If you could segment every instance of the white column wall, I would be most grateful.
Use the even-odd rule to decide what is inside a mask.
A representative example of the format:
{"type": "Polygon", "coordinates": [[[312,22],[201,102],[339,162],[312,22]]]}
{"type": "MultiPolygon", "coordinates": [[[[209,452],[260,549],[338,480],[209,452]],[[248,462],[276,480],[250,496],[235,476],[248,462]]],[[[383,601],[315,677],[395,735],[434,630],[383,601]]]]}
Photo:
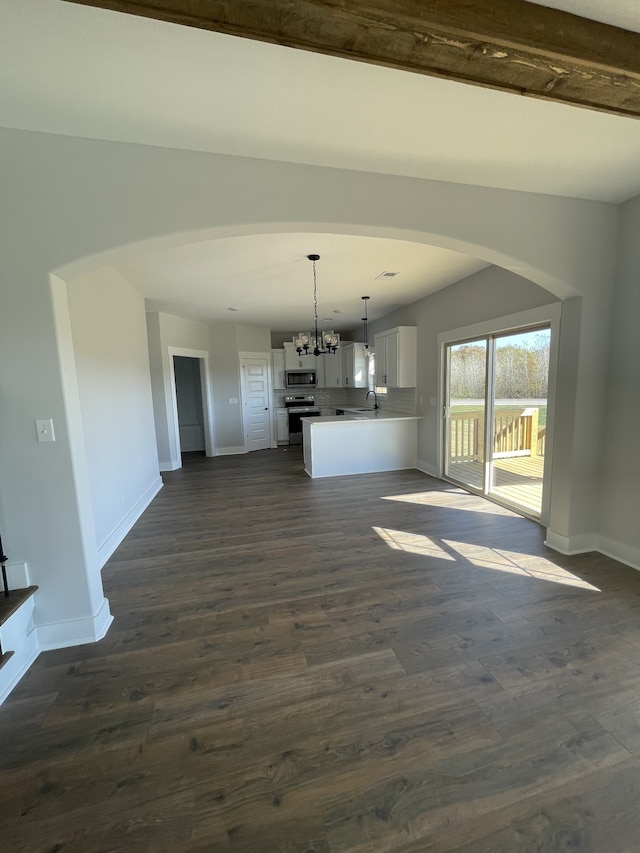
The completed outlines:
{"type": "Polygon", "coordinates": [[[103,565],[161,486],[159,475],[151,396],[144,299],[112,268],[105,267],[66,283],[74,355],[86,452],[99,563],[103,565]]]}

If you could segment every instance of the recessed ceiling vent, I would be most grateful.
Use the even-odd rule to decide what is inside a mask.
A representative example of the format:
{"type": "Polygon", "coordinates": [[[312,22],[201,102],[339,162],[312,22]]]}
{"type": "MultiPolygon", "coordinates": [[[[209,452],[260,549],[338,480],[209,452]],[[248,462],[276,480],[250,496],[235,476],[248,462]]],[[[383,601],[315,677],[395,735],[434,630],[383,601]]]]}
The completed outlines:
{"type": "Polygon", "coordinates": [[[390,279],[396,276],[398,272],[388,271],[384,271],[376,277],[376,280],[385,279],[390,279]]]}

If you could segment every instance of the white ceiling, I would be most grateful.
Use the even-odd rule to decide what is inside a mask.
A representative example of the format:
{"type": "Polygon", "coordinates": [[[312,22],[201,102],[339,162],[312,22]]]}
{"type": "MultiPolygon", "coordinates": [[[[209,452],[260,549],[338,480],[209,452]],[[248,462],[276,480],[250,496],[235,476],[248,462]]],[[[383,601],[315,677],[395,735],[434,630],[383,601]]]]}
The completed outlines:
{"type": "Polygon", "coordinates": [[[313,267],[307,256],[312,253],[321,255],[317,265],[318,311],[323,327],[343,331],[358,324],[363,316],[362,296],[370,296],[366,312],[372,321],[445,286],[487,266],[485,262],[455,252],[405,241],[338,234],[285,233],[235,237],[159,251],[118,266],[119,271],[148,298],[148,309],[184,314],[184,292],[189,294],[188,315],[218,321],[265,325],[275,330],[308,330],[312,318],[313,298],[313,267]],[[378,279],[383,272],[397,272],[393,279],[378,279]]]}
{"type": "MultiPolygon", "coordinates": [[[[0,0],[0,125],[13,128],[377,172],[615,202],[640,194],[640,121],[608,115],[417,75],[53,0],[0,0]]],[[[300,293],[300,278],[285,276],[283,258],[297,254],[302,275],[309,274],[304,256],[311,251],[324,255],[318,268],[319,292],[324,294],[327,314],[352,302],[356,320],[360,315],[359,297],[370,291],[371,307],[378,316],[385,298],[393,308],[466,276],[484,265],[451,252],[412,245],[328,235],[273,235],[181,247],[133,261],[120,270],[153,301],[153,307],[186,315],[244,322],[268,322],[261,292],[268,285],[271,303],[275,289],[280,329],[293,293],[300,293]],[[399,268],[391,291],[371,277],[386,269],[399,268]],[[211,288],[211,282],[227,282],[226,287],[211,288]],[[232,318],[227,308],[242,308],[232,318]]],[[[637,0],[560,0],[542,3],[640,32],[640,8],[637,0]]],[[[307,292],[290,324],[298,325],[309,308],[307,292]]]]}

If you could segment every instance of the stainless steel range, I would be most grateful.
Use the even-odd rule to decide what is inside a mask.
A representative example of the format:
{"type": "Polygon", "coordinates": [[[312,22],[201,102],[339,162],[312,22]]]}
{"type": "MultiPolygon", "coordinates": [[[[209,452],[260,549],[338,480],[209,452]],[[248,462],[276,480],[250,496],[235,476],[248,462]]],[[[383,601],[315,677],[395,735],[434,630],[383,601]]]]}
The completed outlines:
{"type": "Polygon", "coordinates": [[[302,444],[302,427],[301,418],[320,416],[320,409],[315,403],[315,399],[313,395],[292,395],[284,397],[284,404],[288,414],[289,434],[289,444],[302,444]]]}

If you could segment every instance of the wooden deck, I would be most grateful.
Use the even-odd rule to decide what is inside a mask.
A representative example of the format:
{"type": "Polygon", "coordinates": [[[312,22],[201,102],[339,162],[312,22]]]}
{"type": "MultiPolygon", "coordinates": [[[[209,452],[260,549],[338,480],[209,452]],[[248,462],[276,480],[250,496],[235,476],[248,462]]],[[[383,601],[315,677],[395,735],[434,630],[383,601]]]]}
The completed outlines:
{"type": "MultiPolygon", "coordinates": [[[[494,479],[490,494],[500,500],[514,506],[522,507],[530,513],[539,516],[541,511],[543,480],[544,457],[517,456],[494,460],[494,479]]],[[[483,465],[479,462],[462,461],[458,462],[450,462],[448,476],[455,481],[479,490],[483,488],[483,465]]]]}

